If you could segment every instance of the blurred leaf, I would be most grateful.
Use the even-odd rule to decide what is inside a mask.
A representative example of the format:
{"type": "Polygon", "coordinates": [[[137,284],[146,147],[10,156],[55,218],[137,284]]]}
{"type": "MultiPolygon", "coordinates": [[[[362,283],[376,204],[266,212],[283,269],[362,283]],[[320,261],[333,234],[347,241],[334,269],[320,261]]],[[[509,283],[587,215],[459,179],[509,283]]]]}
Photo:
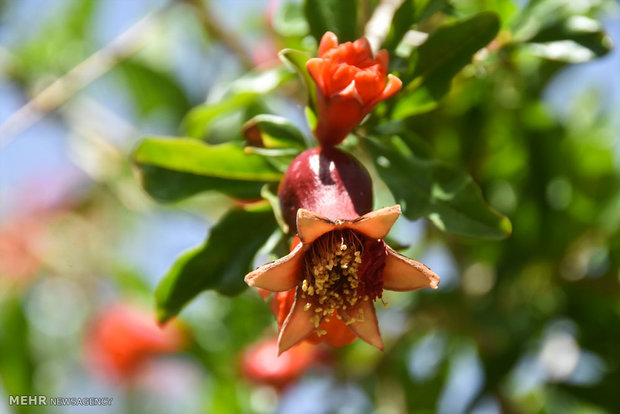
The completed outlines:
{"type": "Polygon", "coordinates": [[[162,323],[175,315],[193,298],[203,290],[212,289],[227,295],[236,295],[246,288],[243,278],[252,268],[253,260],[257,252],[277,227],[271,208],[264,206],[232,210],[213,227],[207,240],[203,245],[182,255],[159,284],[155,293],[158,318],[162,323]]]}
{"type": "Polygon", "coordinates": [[[251,145],[258,147],[270,148],[292,148],[302,150],[307,147],[305,139],[303,135],[295,125],[287,119],[279,116],[266,114],[262,114],[254,117],[245,123],[242,129],[243,134],[251,145]]]}
{"type": "MultiPolygon", "coordinates": [[[[20,304],[17,299],[7,298],[0,303],[0,377],[2,380],[3,391],[10,395],[29,395],[32,391],[32,378],[34,366],[29,350],[29,331],[27,321],[20,304]]],[[[29,412],[29,410],[23,409],[15,412],[29,412]]]]}
{"type": "Polygon", "coordinates": [[[310,31],[313,37],[319,42],[325,32],[330,31],[336,34],[340,42],[351,41],[356,40],[358,36],[357,29],[357,4],[356,0],[305,0],[305,14],[310,26],[310,31]]]}
{"type": "Polygon", "coordinates": [[[394,108],[393,118],[398,119],[429,111],[437,105],[440,98],[448,92],[452,78],[465,66],[470,63],[473,55],[492,40],[499,30],[499,21],[495,13],[484,12],[476,15],[469,19],[440,27],[417,49],[417,64],[411,77],[413,79],[402,93],[394,108]]]}
{"type": "Polygon", "coordinates": [[[189,101],[184,91],[169,74],[155,70],[144,64],[135,60],[128,60],[121,63],[117,66],[126,79],[127,90],[131,91],[131,95],[135,102],[141,116],[149,116],[154,110],[163,109],[173,112],[174,116],[179,120],[189,109],[189,101]]]}
{"type": "Polygon", "coordinates": [[[168,169],[176,171],[219,178],[252,181],[278,181],[282,175],[275,171],[263,157],[256,155],[247,155],[241,146],[234,143],[215,145],[209,145],[197,140],[189,138],[172,138],[150,137],[142,140],[133,154],[133,160],[139,164],[145,164],[168,169]]]}
{"type": "Polygon", "coordinates": [[[447,4],[447,0],[405,0],[395,12],[389,32],[384,42],[382,47],[390,51],[394,50],[401,40],[407,31],[411,29],[413,25],[426,18],[437,11],[441,9],[447,4]]]}
{"type": "Polygon", "coordinates": [[[189,112],[183,122],[183,126],[188,136],[196,138],[201,138],[205,136],[212,121],[221,116],[236,110],[243,109],[264,95],[273,91],[289,77],[289,72],[280,68],[267,71],[252,73],[241,78],[232,83],[231,87],[227,95],[216,103],[209,103],[197,106],[189,112]]]}
{"type": "Polygon", "coordinates": [[[94,0],[72,0],[64,2],[54,10],[56,18],[46,20],[42,27],[34,27],[30,25],[29,29],[34,31],[34,35],[25,39],[25,43],[21,44],[11,52],[16,53],[16,71],[11,74],[18,78],[33,82],[42,77],[52,75],[59,76],[65,73],[84,59],[95,50],[93,45],[89,43],[91,39],[90,32],[97,9],[98,2],[94,0]]]}
{"type": "Polygon", "coordinates": [[[368,138],[367,143],[378,173],[390,189],[397,202],[401,204],[405,216],[412,220],[425,216],[439,228],[445,231],[466,236],[490,239],[503,239],[511,233],[511,222],[493,210],[485,203],[478,187],[468,175],[445,165],[435,160],[420,159],[413,154],[410,149],[400,138],[395,136],[381,141],[368,138]]]}
{"type": "Polygon", "coordinates": [[[604,31],[602,25],[597,21],[585,16],[572,16],[566,19],[554,22],[544,27],[529,39],[529,43],[542,43],[542,45],[535,45],[532,50],[539,56],[551,59],[569,62],[583,62],[606,54],[612,49],[612,40],[604,31]]]}
{"type": "Polygon", "coordinates": [[[282,2],[276,10],[273,17],[273,26],[275,30],[279,35],[287,37],[296,36],[303,36],[309,33],[309,25],[304,15],[304,11],[301,4],[294,2],[282,2]]]}
{"type": "Polygon", "coordinates": [[[289,63],[295,70],[301,78],[305,86],[308,97],[308,105],[316,114],[316,85],[310,75],[306,67],[306,62],[310,59],[310,55],[304,52],[292,49],[285,49],[279,52],[279,55],[282,60],[289,63]]]}

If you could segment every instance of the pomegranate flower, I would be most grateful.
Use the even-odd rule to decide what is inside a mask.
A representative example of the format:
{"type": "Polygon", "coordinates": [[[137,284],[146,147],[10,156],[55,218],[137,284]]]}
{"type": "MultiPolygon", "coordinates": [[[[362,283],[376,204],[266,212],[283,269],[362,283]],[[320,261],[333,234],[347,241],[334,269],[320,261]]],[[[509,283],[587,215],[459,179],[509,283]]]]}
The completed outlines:
{"type": "Polygon", "coordinates": [[[322,360],[322,355],[321,351],[317,346],[306,343],[301,343],[291,348],[289,352],[279,356],[277,352],[278,348],[276,338],[270,338],[253,345],[244,352],[241,362],[241,368],[243,373],[246,378],[254,382],[268,384],[280,390],[284,389],[288,385],[296,381],[311,367],[322,360]]]}
{"type": "Polygon", "coordinates": [[[336,34],[326,31],[321,40],[317,57],[307,61],[306,66],[316,84],[318,119],[318,123],[314,132],[321,145],[326,146],[338,145],[378,103],[391,97],[401,89],[402,83],[398,78],[392,75],[387,75],[389,58],[387,50],[380,50],[374,58],[368,40],[361,38],[352,43],[348,42],[338,45],[336,34]]]}
{"type": "Polygon", "coordinates": [[[399,254],[381,240],[386,236],[401,212],[399,205],[373,211],[353,220],[332,220],[302,208],[297,211],[297,231],[301,242],[287,256],[258,268],[245,277],[246,284],[274,292],[283,292],[295,288],[295,297],[289,312],[281,327],[278,339],[279,353],[283,352],[315,333],[319,336],[327,334],[319,328],[323,322],[329,323],[332,318],[340,319],[355,335],[382,350],[383,345],[373,304],[374,300],[382,297],[383,290],[406,291],[429,287],[436,288],[440,278],[423,264],[399,254]]]}
{"type": "Polygon", "coordinates": [[[119,382],[132,379],[149,360],[156,355],[176,352],[182,348],[184,339],[182,331],[176,325],[169,325],[163,328],[156,324],[154,316],[147,312],[121,303],[107,306],[94,321],[88,333],[85,344],[86,356],[93,370],[114,382],[119,382]]]}

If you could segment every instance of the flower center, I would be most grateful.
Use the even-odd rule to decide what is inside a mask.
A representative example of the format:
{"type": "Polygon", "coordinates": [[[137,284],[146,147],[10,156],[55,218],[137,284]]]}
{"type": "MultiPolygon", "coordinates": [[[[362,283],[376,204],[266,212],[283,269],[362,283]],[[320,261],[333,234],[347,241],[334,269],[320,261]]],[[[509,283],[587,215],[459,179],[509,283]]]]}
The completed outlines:
{"type": "Polygon", "coordinates": [[[301,286],[302,292],[302,298],[308,301],[304,310],[314,312],[313,321],[317,328],[322,319],[334,316],[342,318],[335,312],[339,309],[346,310],[354,306],[363,300],[373,300],[381,295],[383,286],[382,275],[385,260],[381,253],[385,251],[385,246],[382,241],[369,239],[352,230],[347,229],[333,231],[325,234],[314,241],[304,258],[304,279],[301,286]]]}

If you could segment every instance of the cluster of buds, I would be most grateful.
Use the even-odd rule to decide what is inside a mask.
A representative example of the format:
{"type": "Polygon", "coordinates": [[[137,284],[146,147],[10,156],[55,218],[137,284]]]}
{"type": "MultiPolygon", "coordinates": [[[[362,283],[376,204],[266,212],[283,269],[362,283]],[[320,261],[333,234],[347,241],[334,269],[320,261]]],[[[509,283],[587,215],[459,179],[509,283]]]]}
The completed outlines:
{"type": "Polygon", "coordinates": [[[407,291],[428,287],[436,288],[440,279],[425,265],[401,255],[385,244],[383,240],[401,213],[399,205],[373,210],[372,180],[366,169],[350,155],[334,147],[348,135],[379,102],[390,97],[401,89],[399,78],[387,74],[388,56],[386,51],[380,51],[374,58],[367,40],[363,39],[338,45],[336,35],[328,32],[323,37],[319,47],[319,57],[308,61],[307,69],[316,83],[318,122],[314,133],[320,146],[301,153],[289,166],[279,187],[278,194],[284,219],[295,234],[288,256],[266,264],[246,275],[245,280],[248,285],[276,293],[272,300],[272,309],[279,322],[278,350],[280,354],[303,341],[341,346],[351,343],[357,337],[383,350],[383,346],[373,303],[382,297],[383,290],[407,291]]]}

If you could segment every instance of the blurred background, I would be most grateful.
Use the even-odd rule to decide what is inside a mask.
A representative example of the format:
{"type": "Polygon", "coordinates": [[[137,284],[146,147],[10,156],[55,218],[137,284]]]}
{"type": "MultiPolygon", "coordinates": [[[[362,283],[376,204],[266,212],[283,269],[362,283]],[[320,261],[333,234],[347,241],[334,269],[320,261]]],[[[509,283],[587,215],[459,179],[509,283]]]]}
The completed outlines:
{"type": "MultiPolygon", "coordinates": [[[[455,80],[451,91],[436,109],[406,120],[438,158],[469,171],[491,205],[511,219],[514,233],[505,241],[480,241],[441,233],[428,222],[400,219],[392,235],[412,256],[430,266],[442,278],[439,291],[386,295],[390,307],[377,311],[387,350],[382,354],[361,341],[341,349],[299,348],[294,358],[275,360],[272,347],[277,326],[269,308],[253,290],[232,298],[204,292],[182,312],[178,321],[159,331],[152,317],[154,288],[180,253],[203,242],[210,227],[234,202],[222,195],[205,193],[175,204],[157,204],[141,188],[128,158],[139,139],[147,135],[177,135],[186,111],[204,102],[217,102],[231,82],[251,69],[279,66],[277,51],[287,46],[315,47],[297,1],[239,0],[180,1],[148,0],[0,0],[0,413],[27,412],[76,413],[448,413],[620,413],[620,77],[620,54],[617,49],[597,59],[583,51],[505,47],[492,64],[469,64],[455,80]],[[112,407],[9,407],[9,395],[40,395],[66,397],[113,397],[112,407]]],[[[464,17],[485,9],[500,12],[504,36],[521,19],[529,1],[454,1],[449,2],[451,14],[464,17]]],[[[545,1],[600,20],[615,43],[620,42],[620,8],[616,1],[582,0],[578,2],[545,1]]],[[[292,101],[288,95],[265,97],[265,106],[304,127],[302,106],[292,101]]],[[[361,1],[369,12],[378,1],[361,1]]]]}

